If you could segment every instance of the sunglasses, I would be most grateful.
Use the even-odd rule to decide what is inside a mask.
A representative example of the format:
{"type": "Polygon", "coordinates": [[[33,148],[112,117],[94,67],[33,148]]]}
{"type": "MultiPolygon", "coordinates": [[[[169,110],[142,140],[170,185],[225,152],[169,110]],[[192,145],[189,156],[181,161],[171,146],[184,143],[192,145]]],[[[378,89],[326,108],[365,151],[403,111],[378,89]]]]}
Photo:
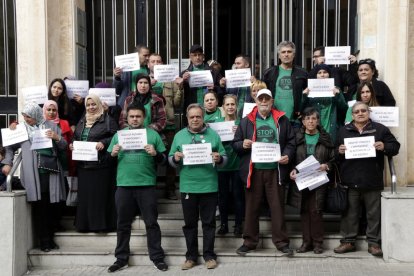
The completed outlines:
{"type": "Polygon", "coordinates": [[[352,111],[353,114],[365,113],[369,110],[365,109],[360,109],[352,111]]]}
{"type": "Polygon", "coordinates": [[[360,60],[358,64],[360,65],[363,64],[371,64],[375,66],[375,61],[371,59],[367,58],[369,59],[364,59],[360,60]]]}

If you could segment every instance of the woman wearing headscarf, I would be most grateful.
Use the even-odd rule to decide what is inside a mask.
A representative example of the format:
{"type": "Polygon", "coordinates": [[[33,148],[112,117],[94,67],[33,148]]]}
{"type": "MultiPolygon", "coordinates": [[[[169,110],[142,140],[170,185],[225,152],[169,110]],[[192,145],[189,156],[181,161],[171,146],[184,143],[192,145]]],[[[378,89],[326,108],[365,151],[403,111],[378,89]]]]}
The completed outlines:
{"type": "Polygon", "coordinates": [[[62,166],[58,158],[59,152],[63,152],[67,149],[67,144],[66,140],[62,138],[60,129],[52,121],[44,121],[42,110],[35,102],[26,104],[22,112],[24,120],[24,125],[27,131],[29,139],[25,141],[6,147],[6,155],[2,163],[7,165],[3,169],[7,174],[11,168],[15,151],[20,147],[22,154],[21,175],[20,173],[21,182],[27,193],[27,201],[32,204],[32,208],[35,231],[39,236],[41,250],[47,252],[51,250],[59,248],[53,240],[56,214],[55,213],[58,207],[58,203],[66,199],[62,166]],[[41,149],[33,150],[31,148],[35,132],[41,129],[47,129],[46,136],[52,139],[53,147],[41,149]]]}
{"type": "MultiPolygon", "coordinates": [[[[78,203],[75,224],[76,229],[81,232],[107,232],[113,230],[116,224],[115,217],[114,197],[115,187],[115,173],[113,169],[105,158],[105,152],[113,136],[117,130],[117,126],[114,120],[108,114],[104,112],[102,104],[98,96],[94,94],[90,94],[85,99],[86,112],[84,117],[80,120],[76,127],[74,134],[74,141],[80,141],[97,142],[96,148],[98,152],[98,161],[77,161],[78,185],[78,203]]],[[[69,146],[73,151],[73,144],[69,146]]]]}

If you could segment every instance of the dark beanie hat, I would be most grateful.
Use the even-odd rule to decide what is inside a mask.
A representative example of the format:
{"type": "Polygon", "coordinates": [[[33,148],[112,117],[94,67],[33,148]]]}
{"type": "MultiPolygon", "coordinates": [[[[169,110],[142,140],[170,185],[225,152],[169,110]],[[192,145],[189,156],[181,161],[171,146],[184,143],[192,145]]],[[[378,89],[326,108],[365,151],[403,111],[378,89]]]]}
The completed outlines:
{"type": "Polygon", "coordinates": [[[112,88],[111,84],[110,84],[106,82],[100,82],[96,84],[95,87],[96,88],[112,88]]]}
{"type": "Polygon", "coordinates": [[[318,64],[311,70],[310,75],[309,73],[310,78],[315,78],[317,77],[317,73],[321,70],[324,70],[328,72],[330,77],[332,77],[331,70],[330,66],[325,64],[318,64]]]}

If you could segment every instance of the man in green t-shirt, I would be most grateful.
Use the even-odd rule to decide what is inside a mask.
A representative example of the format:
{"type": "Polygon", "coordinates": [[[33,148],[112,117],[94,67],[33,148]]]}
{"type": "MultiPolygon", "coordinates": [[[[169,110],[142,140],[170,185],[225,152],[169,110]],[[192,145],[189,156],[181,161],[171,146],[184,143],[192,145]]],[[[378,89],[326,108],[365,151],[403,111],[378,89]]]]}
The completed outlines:
{"type": "MultiPolygon", "coordinates": [[[[215,231],[216,225],[215,214],[218,198],[218,178],[216,167],[221,167],[226,165],[227,161],[226,153],[219,136],[216,132],[205,125],[203,120],[204,114],[203,108],[198,104],[190,104],[187,109],[187,113],[188,126],[180,131],[175,135],[174,140],[169,153],[169,162],[172,166],[180,168],[180,185],[181,199],[185,225],[183,228],[187,249],[185,263],[181,266],[182,270],[187,270],[192,268],[196,265],[198,257],[198,221],[200,216],[202,222],[203,236],[203,256],[207,269],[213,269],[217,267],[216,256],[214,251],[215,231]],[[211,149],[212,163],[204,164],[184,165],[183,145],[188,145],[190,144],[211,144],[211,149]]],[[[203,153],[200,150],[200,157],[203,153]]]]}
{"type": "MultiPolygon", "coordinates": [[[[165,147],[159,134],[151,128],[146,128],[147,143],[143,149],[133,150],[123,150],[118,141],[118,133],[114,135],[110,145],[107,150],[112,158],[118,160],[117,171],[117,188],[115,196],[117,215],[117,245],[115,251],[116,262],[108,268],[108,272],[114,272],[127,267],[130,251],[129,242],[131,234],[131,225],[135,217],[138,206],[141,211],[146,228],[148,250],[150,258],[156,268],[162,271],[166,271],[168,267],[164,260],[165,255],[161,245],[161,233],[159,225],[157,221],[158,216],[157,205],[157,195],[155,187],[156,181],[156,163],[160,164],[166,162],[165,147]]],[[[128,126],[122,131],[126,131],[134,129],[144,129],[145,111],[145,107],[138,103],[134,103],[127,108],[127,120],[128,126]]]]}

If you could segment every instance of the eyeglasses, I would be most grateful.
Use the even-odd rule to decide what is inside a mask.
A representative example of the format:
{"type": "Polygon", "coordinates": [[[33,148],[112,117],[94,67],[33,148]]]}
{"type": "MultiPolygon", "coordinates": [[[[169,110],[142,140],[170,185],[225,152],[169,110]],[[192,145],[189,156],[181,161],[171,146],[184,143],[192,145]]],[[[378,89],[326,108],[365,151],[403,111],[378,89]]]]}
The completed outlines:
{"type": "Polygon", "coordinates": [[[365,113],[369,110],[365,109],[360,109],[352,111],[353,114],[365,113]]]}

